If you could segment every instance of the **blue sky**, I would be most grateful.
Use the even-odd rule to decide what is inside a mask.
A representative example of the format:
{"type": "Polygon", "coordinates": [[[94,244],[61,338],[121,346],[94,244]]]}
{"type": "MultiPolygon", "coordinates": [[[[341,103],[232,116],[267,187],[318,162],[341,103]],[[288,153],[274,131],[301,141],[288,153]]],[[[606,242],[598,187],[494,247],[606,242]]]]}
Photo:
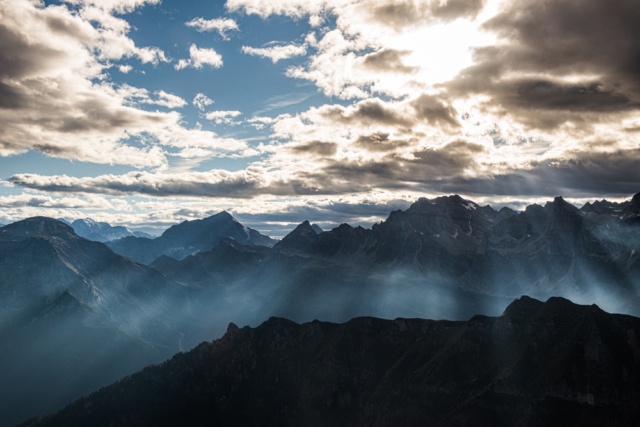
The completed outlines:
{"type": "Polygon", "coordinates": [[[636,54],[640,38],[634,18],[640,11],[637,2],[594,0],[585,5],[577,0],[514,1],[500,0],[242,0],[181,2],[165,0],[1,0],[0,29],[0,223],[40,215],[73,219],[87,217],[153,232],[183,220],[203,217],[226,209],[251,226],[277,237],[307,218],[328,229],[342,222],[368,226],[420,198],[456,193],[485,204],[518,207],[562,195],[578,204],[598,198],[623,200],[640,190],[640,84],[636,54]]]}

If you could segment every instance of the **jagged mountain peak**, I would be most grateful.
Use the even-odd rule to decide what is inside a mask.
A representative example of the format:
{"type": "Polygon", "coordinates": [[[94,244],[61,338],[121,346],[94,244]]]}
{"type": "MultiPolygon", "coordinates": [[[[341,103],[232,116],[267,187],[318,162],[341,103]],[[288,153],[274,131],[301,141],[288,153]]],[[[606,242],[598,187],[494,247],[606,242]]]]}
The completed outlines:
{"type": "Polygon", "coordinates": [[[574,205],[566,201],[560,196],[554,198],[553,202],[549,202],[545,205],[545,209],[551,208],[556,211],[561,209],[570,211],[580,213],[580,210],[574,205]]]}
{"type": "Polygon", "coordinates": [[[284,252],[290,253],[308,249],[309,246],[314,244],[318,239],[318,233],[313,228],[308,220],[306,220],[301,223],[292,231],[284,237],[281,241],[274,245],[274,249],[284,252]]]}
{"type": "Polygon", "coordinates": [[[424,198],[420,198],[408,208],[406,212],[415,211],[433,210],[435,208],[445,209],[459,206],[469,210],[478,208],[480,206],[471,200],[467,200],[458,195],[451,195],[449,196],[443,196],[432,199],[424,198]]]}
{"type": "Polygon", "coordinates": [[[311,226],[318,235],[324,231],[321,227],[316,224],[312,224],[311,226]]]}

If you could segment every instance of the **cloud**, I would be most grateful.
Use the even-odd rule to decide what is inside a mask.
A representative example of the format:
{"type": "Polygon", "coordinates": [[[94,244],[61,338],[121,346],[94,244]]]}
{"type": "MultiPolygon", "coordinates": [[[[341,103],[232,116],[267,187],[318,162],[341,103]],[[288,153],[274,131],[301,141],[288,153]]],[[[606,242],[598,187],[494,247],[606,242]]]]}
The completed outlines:
{"type": "Polygon", "coordinates": [[[173,109],[182,107],[188,103],[185,100],[175,95],[169,94],[161,90],[155,93],[159,99],[154,100],[150,99],[146,99],[142,101],[142,103],[153,104],[162,106],[173,109]]]}
{"type": "Polygon", "coordinates": [[[133,67],[129,65],[122,65],[118,66],[119,71],[125,74],[126,74],[131,71],[133,67]]]}
{"type": "Polygon", "coordinates": [[[237,30],[239,30],[237,23],[232,19],[222,18],[207,20],[201,17],[199,17],[185,23],[186,26],[196,28],[197,31],[202,32],[207,32],[216,31],[222,36],[224,40],[230,40],[226,32],[237,30]]]}
{"type": "Polygon", "coordinates": [[[189,67],[200,69],[206,64],[214,68],[219,68],[223,66],[222,56],[213,49],[199,48],[194,44],[192,44],[189,49],[190,55],[190,59],[180,59],[178,63],[173,67],[177,70],[180,70],[189,67]]]}
{"type": "Polygon", "coordinates": [[[412,146],[417,142],[416,138],[400,140],[389,139],[389,133],[382,133],[380,132],[368,135],[360,135],[353,144],[356,147],[372,152],[385,152],[394,151],[398,149],[412,146]]]}
{"type": "Polygon", "coordinates": [[[201,93],[199,93],[194,97],[193,101],[193,105],[195,106],[202,111],[204,111],[206,107],[214,103],[214,101],[205,95],[201,93]]]}
{"type": "Polygon", "coordinates": [[[374,53],[365,55],[362,62],[365,67],[378,71],[408,74],[414,73],[420,68],[413,66],[407,66],[402,63],[402,58],[411,54],[411,51],[403,50],[399,50],[386,48],[374,53]]]}
{"type": "Polygon", "coordinates": [[[206,119],[211,120],[218,124],[222,123],[229,124],[231,123],[233,118],[238,116],[242,114],[241,112],[237,111],[213,111],[205,114],[206,119]]]}
{"type": "Polygon", "coordinates": [[[286,59],[296,56],[305,55],[307,51],[306,45],[296,46],[298,45],[285,45],[283,46],[275,46],[263,48],[256,48],[245,46],[242,47],[242,52],[246,54],[268,58],[274,63],[277,63],[279,60],[286,59]]]}
{"type": "MultiPolygon", "coordinates": [[[[150,47],[139,47],[126,35],[130,28],[128,22],[110,13],[126,13],[147,2],[142,1],[72,2],[76,9],[61,5],[51,5],[23,0],[0,3],[0,123],[0,155],[5,156],[36,150],[49,156],[98,163],[131,165],[137,167],[164,167],[167,163],[167,147],[209,147],[211,156],[226,152],[230,147],[246,150],[246,143],[218,138],[215,133],[183,127],[181,115],[175,112],[152,112],[137,108],[136,104],[155,104],[175,109],[185,104],[185,100],[159,89],[154,98],[144,89],[110,83],[105,73],[121,58],[137,57],[143,62],[168,61],[161,49],[150,47]]],[[[213,58],[196,54],[197,64],[213,58]]]]}
{"type": "MultiPolygon", "coordinates": [[[[158,197],[212,197],[249,198],[260,194],[260,188],[270,186],[263,171],[255,169],[249,169],[244,171],[230,172],[223,170],[216,170],[208,172],[195,172],[176,174],[172,174],[141,172],[132,172],[122,175],[103,175],[96,177],[85,177],[79,178],[64,176],[45,176],[33,174],[18,174],[11,177],[9,181],[16,185],[54,193],[103,194],[115,196],[134,195],[144,195],[158,197]]],[[[278,192],[277,185],[270,191],[278,192]]]]}
{"type": "Polygon", "coordinates": [[[612,3],[605,0],[593,0],[586,2],[574,0],[548,0],[543,3],[529,0],[507,4],[503,10],[483,24],[484,29],[497,35],[499,43],[474,49],[475,64],[463,71],[445,87],[458,96],[484,96],[483,107],[501,115],[510,115],[532,128],[551,130],[569,123],[589,129],[593,123],[617,121],[638,111],[640,96],[640,62],[637,53],[640,48],[640,33],[634,17],[640,13],[640,4],[632,0],[623,0],[612,3]]]}
{"type": "Polygon", "coordinates": [[[485,0],[428,0],[424,1],[408,0],[367,0],[363,1],[355,0],[322,0],[316,1],[294,0],[262,1],[245,0],[227,0],[225,7],[231,11],[243,11],[248,14],[255,14],[263,18],[273,15],[282,15],[298,18],[308,17],[316,27],[321,20],[323,15],[357,15],[395,29],[402,29],[403,27],[433,20],[449,21],[459,18],[474,18],[484,6],[485,0]]]}
{"type": "Polygon", "coordinates": [[[317,156],[328,157],[332,156],[336,154],[338,149],[338,144],[331,142],[316,141],[312,141],[307,143],[302,144],[294,145],[287,147],[293,154],[298,155],[308,155],[317,156]]]}
{"type": "MultiPolygon", "coordinates": [[[[93,197],[89,199],[71,198],[67,197],[61,198],[54,198],[50,196],[23,194],[22,195],[0,196],[0,208],[12,208],[37,207],[61,209],[114,209],[114,205],[102,197],[93,197]]],[[[120,207],[123,204],[119,203],[120,207]]]]}

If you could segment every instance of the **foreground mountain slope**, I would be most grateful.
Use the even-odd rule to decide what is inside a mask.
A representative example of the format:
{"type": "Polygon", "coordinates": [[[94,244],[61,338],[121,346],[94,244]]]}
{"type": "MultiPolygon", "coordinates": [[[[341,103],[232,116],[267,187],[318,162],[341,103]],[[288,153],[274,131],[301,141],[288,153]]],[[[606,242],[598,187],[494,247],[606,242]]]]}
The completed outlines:
{"type": "Polygon", "coordinates": [[[640,415],[640,318],[605,313],[596,306],[579,306],[561,298],[551,298],[545,303],[524,296],[510,305],[501,317],[475,316],[467,322],[436,321],[417,319],[384,320],[372,318],[356,318],[342,325],[316,321],[300,325],[281,318],[273,318],[256,328],[229,326],[226,336],[212,343],[205,343],[158,366],[153,366],[77,401],[53,415],[32,420],[23,426],[173,426],[177,425],[326,426],[395,426],[432,425],[441,426],[634,425],[640,415]]]}
{"type": "Polygon", "coordinates": [[[149,264],[159,257],[165,255],[180,260],[199,252],[208,251],[218,244],[222,238],[231,238],[244,245],[257,245],[269,247],[275,245],[275,240],[241,224],[231,215],[224,211],[210,217],[199,220],[187,221],[173,226],[166,230],[160,237],[153,239],[135,237],[131,236],[109,242],[108,245],[117,253],[142,263],[149,264]]]}

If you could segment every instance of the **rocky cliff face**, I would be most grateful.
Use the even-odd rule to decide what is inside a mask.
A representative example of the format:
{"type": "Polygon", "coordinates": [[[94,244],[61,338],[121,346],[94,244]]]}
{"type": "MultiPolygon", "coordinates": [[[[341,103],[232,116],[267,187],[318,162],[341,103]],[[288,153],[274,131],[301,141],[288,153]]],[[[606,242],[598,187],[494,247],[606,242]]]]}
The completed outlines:
{"type": "Polygon", "coordinates": [[[24,426],[173,426],[177,425],[262,426],[401,426],[425,425],[444,426],[635,425],[640,414],[640,318],[607,314],[595,306],[579,306],[561,298],[553,298],[544,303],[524,296],[511,304],[499,318],[476,316],[465,322],[397,319],[356,318],[342,325],[315,321],[301,325],[276,317],[255,328],[230,326],[225,336],[211,343],[204,343],[188,353],[180,354],[162,365],[149,367],[66,407],[56,414],[27,422],[24,426]]]}

